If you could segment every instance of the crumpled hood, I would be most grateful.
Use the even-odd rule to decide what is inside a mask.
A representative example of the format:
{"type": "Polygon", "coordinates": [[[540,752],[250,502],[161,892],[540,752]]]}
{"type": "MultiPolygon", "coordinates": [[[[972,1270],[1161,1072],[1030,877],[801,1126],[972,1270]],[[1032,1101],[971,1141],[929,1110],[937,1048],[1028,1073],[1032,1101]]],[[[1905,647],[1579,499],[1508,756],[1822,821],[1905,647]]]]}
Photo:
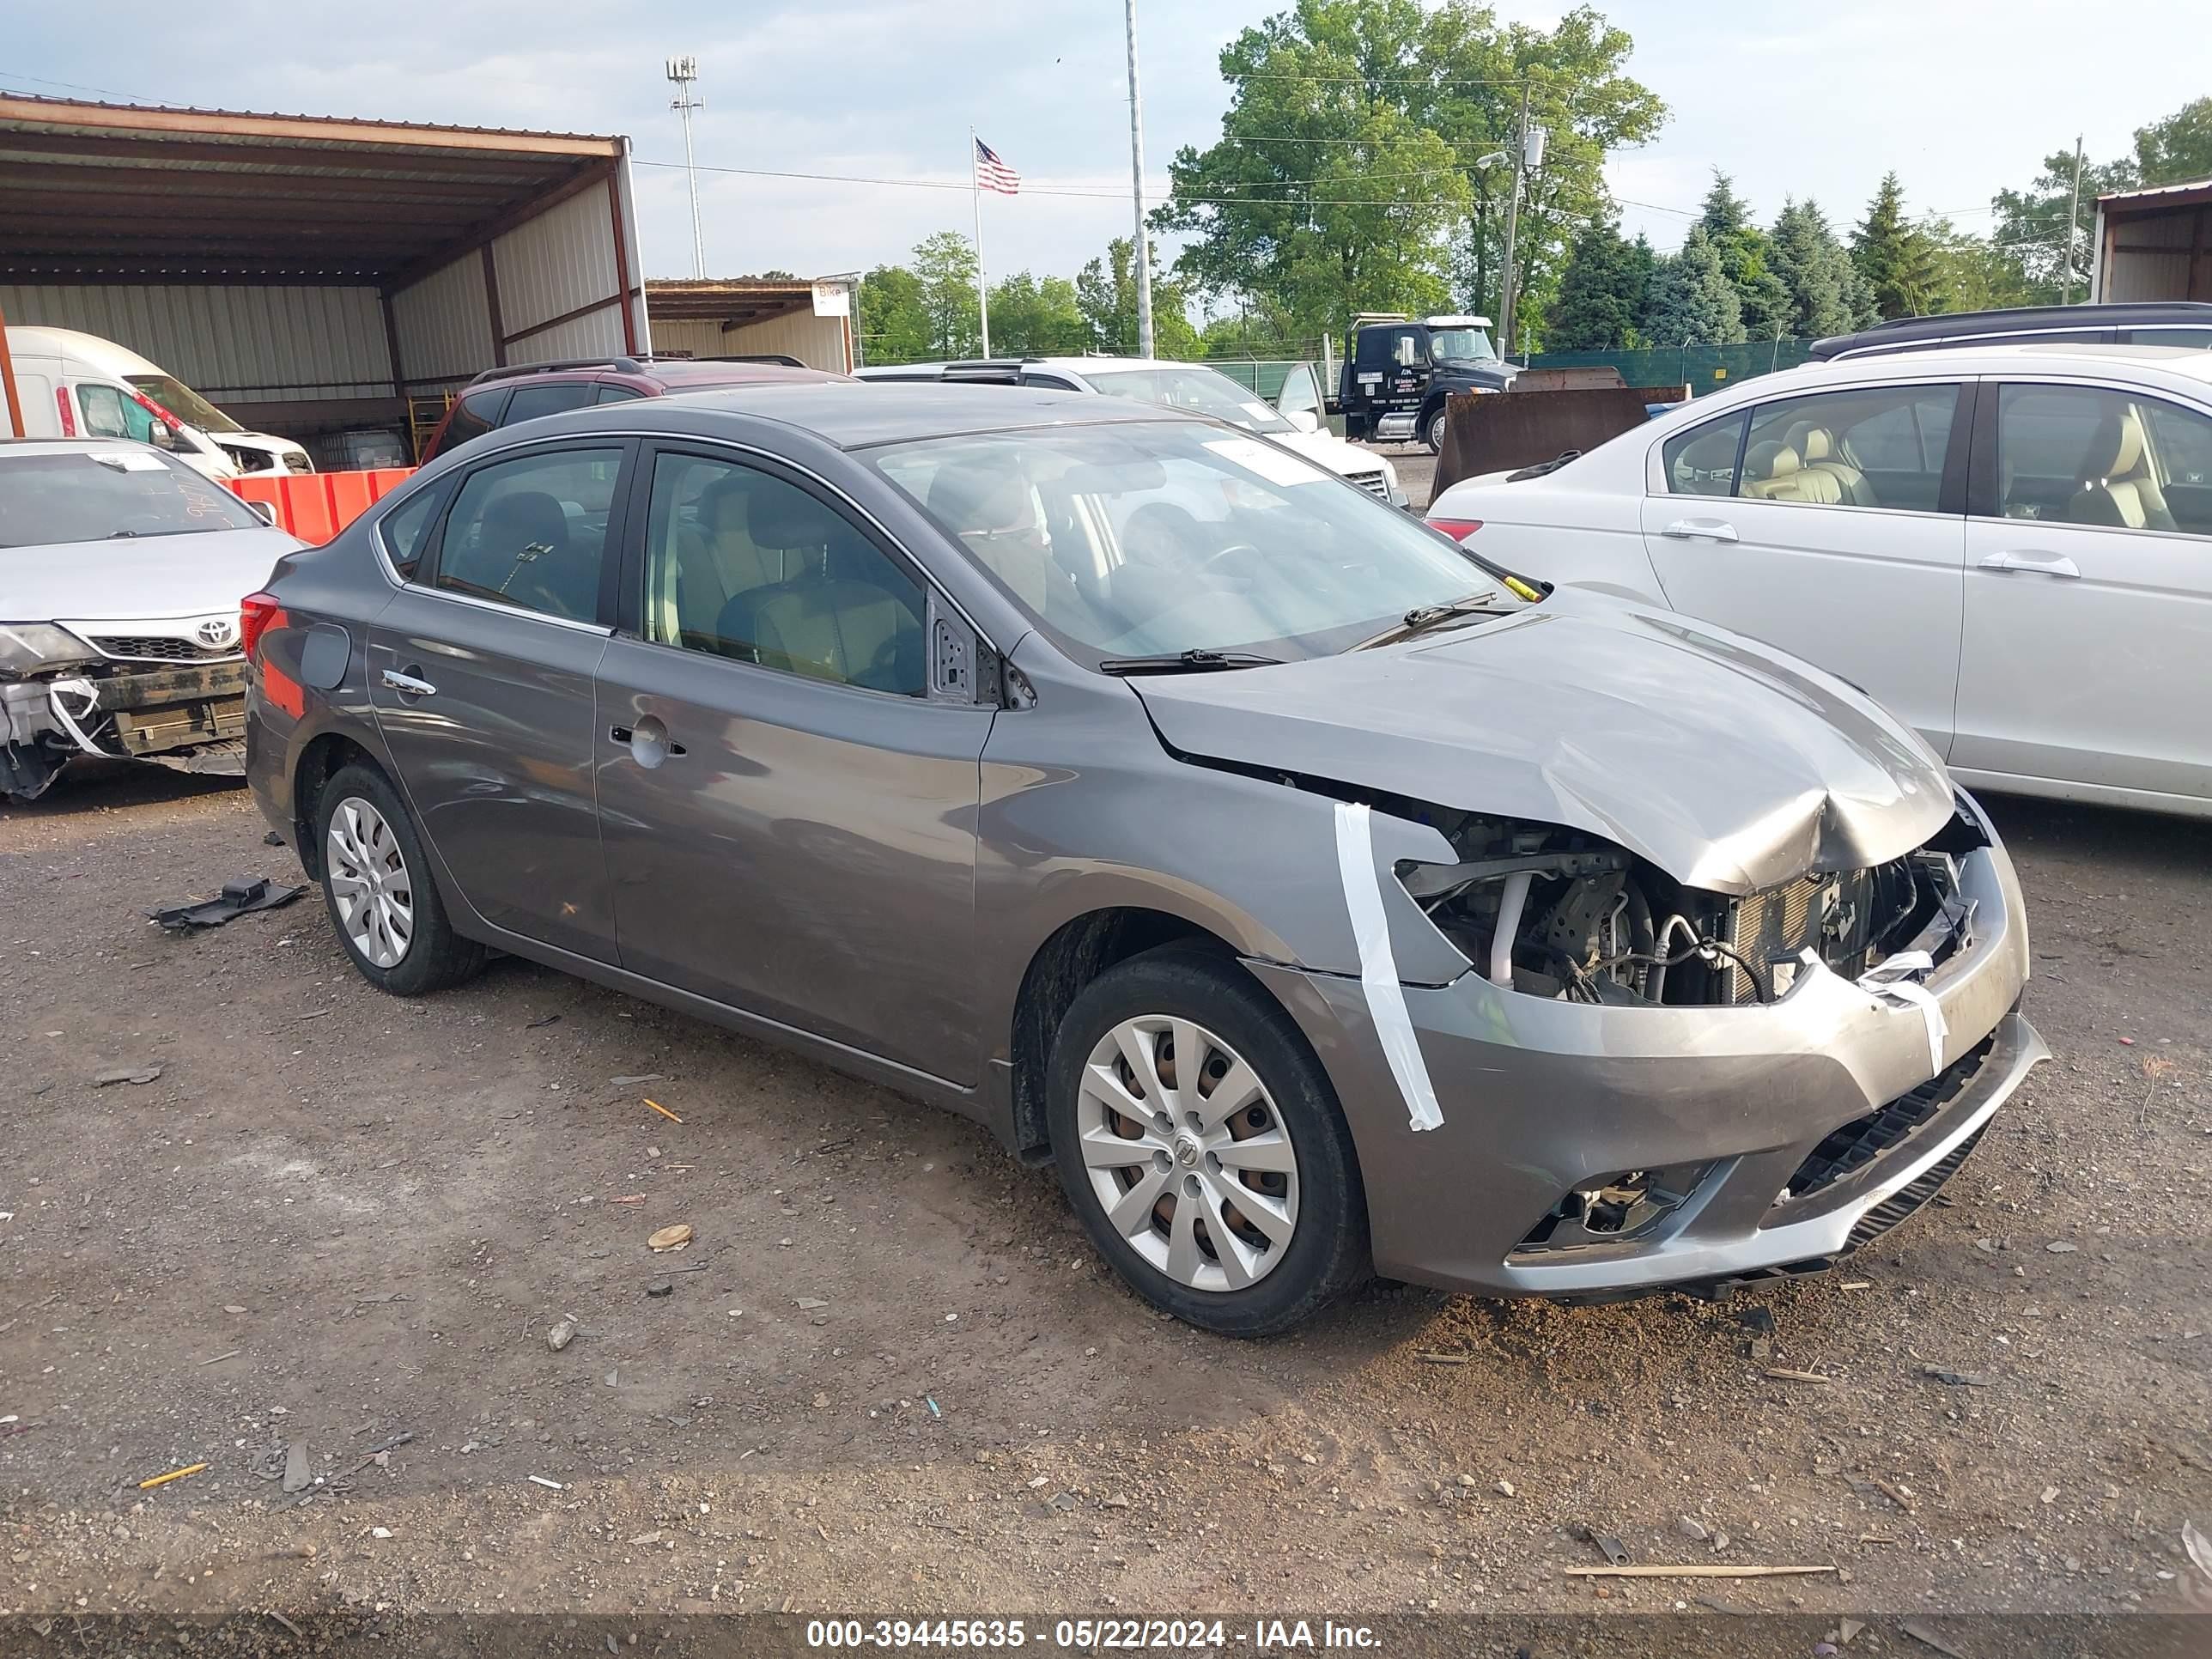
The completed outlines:
{"type": "Polygon", "coordinates": [[[1838,680],[1758,642],[1692,618],[1640,609],[1601,595],[1565,589],[1515,617],[1417,637],[1399,645],[1253,670],[1130,679],[1168,745],[1185,755],[1305,775],[1473,812],[1559,824],[1607,837],[1693,888],[1733,895],[1759,890],[1812,871],[1863,867],[1902,856],[1935,835],[1954,813],[1953,790],[1939,761],[1912,731],[1838,680]]]}
{"type": "Polygon", "coordinates": [[[222,613],[236,616],[240,599],[265,585],[277,560],[306,544],[280,530],[258,527],[40,547],[0,548],[0,621],[70,623],[163,619],[222,613]]]}

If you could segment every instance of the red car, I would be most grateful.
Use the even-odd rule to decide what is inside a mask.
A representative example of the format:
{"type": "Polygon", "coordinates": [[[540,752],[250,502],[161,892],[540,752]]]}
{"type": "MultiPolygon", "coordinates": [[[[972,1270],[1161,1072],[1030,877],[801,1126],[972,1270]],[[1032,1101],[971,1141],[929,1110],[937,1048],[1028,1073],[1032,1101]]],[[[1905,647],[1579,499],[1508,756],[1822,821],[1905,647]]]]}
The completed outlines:
{"type": "Polygon", "coordinates": [[[789,356],[757,356],[707,359],[616,357],[499,368],[477,375],[447,412],[420,459],[426,465],[445,452],[495,428],[592,404],[768,383],[841,381],[851,377],[808,368],[789,356]]]}

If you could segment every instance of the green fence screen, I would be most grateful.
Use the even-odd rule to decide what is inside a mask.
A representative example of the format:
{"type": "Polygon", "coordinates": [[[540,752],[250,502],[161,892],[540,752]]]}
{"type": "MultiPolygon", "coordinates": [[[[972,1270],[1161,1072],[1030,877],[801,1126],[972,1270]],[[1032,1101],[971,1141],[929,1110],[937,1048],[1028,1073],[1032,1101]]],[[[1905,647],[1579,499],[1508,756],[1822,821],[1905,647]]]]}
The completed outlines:
{"type": "Polygon", "coordinates": [[[1619,370],[1626,385],[1635,387],[1690,385],[1692,397],[1710,392],[1748,378],[1809,362],[1811,340],[1782,339],[1733,345],[1690,345],[1647,349],[1543,352],[1534,354],[1528,365],[1537,369],[1612,365],[1619,370]]]}

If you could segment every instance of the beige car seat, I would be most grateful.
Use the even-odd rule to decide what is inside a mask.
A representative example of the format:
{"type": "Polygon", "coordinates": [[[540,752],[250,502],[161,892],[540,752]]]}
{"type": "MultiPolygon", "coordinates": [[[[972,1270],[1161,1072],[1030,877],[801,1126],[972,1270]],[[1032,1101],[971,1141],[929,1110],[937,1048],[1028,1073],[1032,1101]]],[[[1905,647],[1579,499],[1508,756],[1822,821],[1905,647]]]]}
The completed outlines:
{"type": "Polygon", "coordinates": [[[2133,407],[2105,418],[2092,441],[2083,483],[2069,501],[2065,517],[2068,522],[2138,529],[2172,531],[2176,526],[2152,469],[2141,415],[2133,407]]]}
{"type": "Polygon", "coordinates": [[[1825,472],[1837,480],[1840,503],[1856,506],[1879,506],[1879,501],[1863,472],[1844,458],[1840,446],[1828,429],[1808,421],[1791,427],[1785,441],[1798,453],[1802,471],[1825,472]]]}

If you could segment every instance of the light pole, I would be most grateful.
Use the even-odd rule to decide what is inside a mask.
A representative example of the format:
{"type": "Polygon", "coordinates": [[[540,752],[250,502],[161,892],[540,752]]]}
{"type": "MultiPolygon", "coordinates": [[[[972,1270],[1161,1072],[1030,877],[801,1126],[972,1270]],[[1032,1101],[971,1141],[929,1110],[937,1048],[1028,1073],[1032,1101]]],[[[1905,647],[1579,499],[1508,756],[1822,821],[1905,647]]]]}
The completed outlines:
{"type": "Polygon", "coordinates": [[[1528,126],[1528,91],[1523,84],[1517,145],[1513,158],[1514,173],[1505,241],[1500,325],[1500,337],[1508,352],[1512,346],[1515,316],[1519,299],[1516,268],[1514,262],[1520,204],[1525,176],[1540,167],[1545,148],[1545,130],[1528,126]]]}
{"type": "Polygon", "coordinates": [[[691,95],[698,76],[698,60],[695,55],[670,56],[665,61],[665,76],[678,90],[670,106],[679,112],[683,128],[686,172],[694,236],[694,278],[703,280],[707,274],[696,166],[693,153],[692,112],[704,104],[691,95]]]}
{"type": "Polygon", "coordinates": [[[1142,124],[1137,42],[1135,0],[1125,0],[1131,136],[1133,217],[1133,261],[1137,287],[1139,356],[1149,359],[1154,356],[1155,341],[1149,271],[1149,247],[1144,196],[1142,124]]]}
{"type": "Polygon", "coordinates": [[[2064,262],[2062,268],[2062,306],[2070,303],[2070,279],[2075,239],[2078,230],[2078,212],[2082,161],[2082,138],[2078,135],[2074,162],[2068,231],[2064,249],[2064,262]]]}

